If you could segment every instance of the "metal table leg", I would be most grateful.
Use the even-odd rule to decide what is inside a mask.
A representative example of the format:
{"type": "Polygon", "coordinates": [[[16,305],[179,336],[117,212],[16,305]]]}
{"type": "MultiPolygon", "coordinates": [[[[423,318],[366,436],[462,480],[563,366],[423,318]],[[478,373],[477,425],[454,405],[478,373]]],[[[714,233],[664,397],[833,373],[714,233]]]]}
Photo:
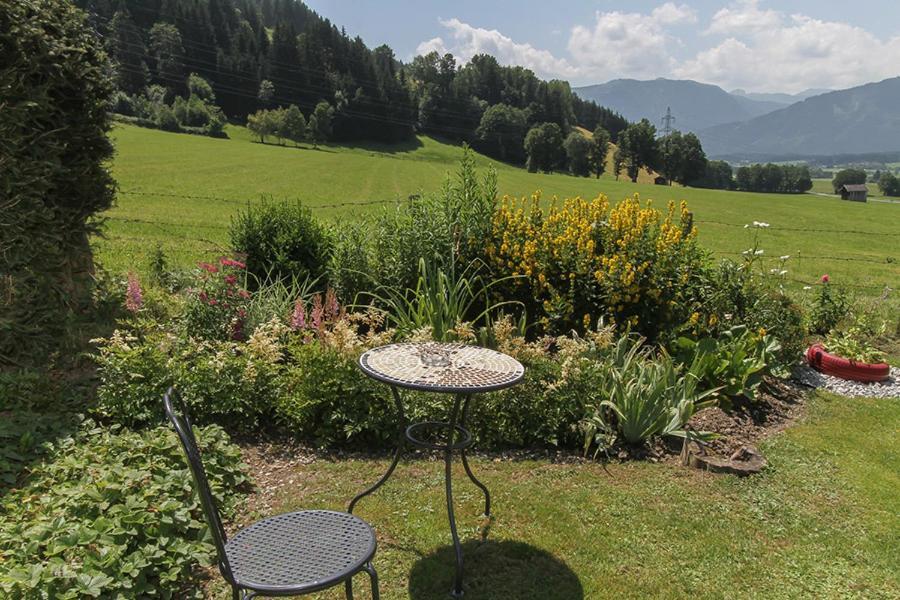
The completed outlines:
{"type": "Polygon", "coordinates": [[[462,551],[455,520],[452,493],[451,467],[452,461],[452,452],[456,434],[456,428],[462,396],[455,396],[450,419],[447,444],[445,448],[445,480],[447,509],[451,533],[455,550],[456,566],[453,587],[450,593],[453,598],[461,598],[463,594],[462,586],[463,570],[463,560],[462,551]]]}
{"type": "Polygon", "coordinates": [[[357,502],[364,497],[373,493],[385,483],[394,471],[403,453],[405,446],[405,439],[406,419],[401,399],[398,391],[395,386],[391,386],[392,393],[396,406],[399,418],[399,425],[397,442],[397,446],[394,452],[392,461],[388,469],[385,473],[376,483],[353,498],[349,504],[347,512],[352,514],[354,508],[357,502]]]}
{"type": "MultiPolygon", "coordinates": [[[[485,499],[485,503],[484,516],[491,517],[491,505],[490,494],[486,486],[475,477],[468,463],[465,448],[461,450],[462,463],[469,478],[476,486],[480,488],[484,495],[485,499]]],[[[466,395],[463,409],[461,426],[465,428],[467,423],[469,407],[472,395],[466,395]]]]}

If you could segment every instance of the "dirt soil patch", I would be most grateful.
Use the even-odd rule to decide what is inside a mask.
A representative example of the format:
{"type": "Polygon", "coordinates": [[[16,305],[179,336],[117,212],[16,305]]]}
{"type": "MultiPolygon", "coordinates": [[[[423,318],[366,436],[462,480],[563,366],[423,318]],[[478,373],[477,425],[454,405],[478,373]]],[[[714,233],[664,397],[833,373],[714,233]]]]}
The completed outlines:
{"type": "Polygon", "coordinates": [[[790,381],[767,378],[758,391],[756,401],[739,400],[732,403],[732,408],[729,412],[717,407],[704,409],[695,414],[689,422],[690,427],[696,431],[705,431],[717,433],[720,437],[707,443],[704,448],[708,454],[729,457],[744,447],[757,448],[760,441],[775,433],[782,431],[799,417],[802,411],[805,395],[805,388],[790,381]]]}

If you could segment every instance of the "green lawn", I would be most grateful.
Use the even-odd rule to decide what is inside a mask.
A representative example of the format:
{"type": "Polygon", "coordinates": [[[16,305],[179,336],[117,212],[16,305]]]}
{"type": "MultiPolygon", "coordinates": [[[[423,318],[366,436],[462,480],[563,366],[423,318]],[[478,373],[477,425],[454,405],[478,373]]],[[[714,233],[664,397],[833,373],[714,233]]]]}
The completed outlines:
{"type": "MultiPolygon", "coordinates": [[[[746,479],[708,474],[674,465],[643,462],[603,465],[476,459],[472,468],[494,493],[495,516],[487,544],[479,545],[481,496],[459,468],[455,475],[458,520],[466,554],[467,600],[558,600],[683,597],[714,598],[897,598],[900,593],[900,449],[898,400],[849,399],[817,394],[810,402],[806,419],[762,445],[771,465],[763,474],[746,479]]],[[[376,527],[380,544],[375,563],[382,577],[382,598],[442,599],[449,589],[453,563],[443,500],[442,465],[435,461],[417,460],[403,463],[385,487],[360,502],[356,512],[376,527]]],[[[381,475],[387,460],[320,460],[292,468],[280,477],[284,486],[264,514],[307,508],[344,509],[347,499],[381,475]]],[[[344,598],[340,590],[314,598],[344,598]]],[[[227,597],[218,583],[212,596],[227,597]]]]}
{"type": "MultiPolygon", "coordinates": [[[[184,265],[227,250],[229,220],[242,206],[266,196],[278,199],[300,199],[325,218],[353,219],[364,213],[379,210],[378,205],[327,207],[336,203],[373,201],[389,203],[412,194],[437,190],[460,156],[461,148],[422,136],[404,146],[362,145],[351,147],[292,148],[254,143],[244,128],[228,127],[229,139],[217,139],[117,125],[113,133],[117,153],[112,169],[120,187],[118,205],[108,213],[107,237],[96,242],[101,262],[113,273],[146,269],[148,252],[159,242],[171,258],[184,265]]],[[[735,255],[749,246],[748,234],[741,226],[755,220],[771,223],[762,240],[767,258],[791,254],[790,276],[811,282],[827,271],[834,281],[874,287],[867,291],[874,295],[880,286],[900,281],[900,206],[880,203],[858,204],[810,194],[790,196],[633,184],[606,176],[598,180],[558,174],[532,174],[520,168],[496,163],[501,193],[524,196],[540,189],[547,195],[592,197],[603,191],[614,201],[638,192],[662,205],[669,200],[686,199],[695,213],[703,244],[723,256],[735,255]],[[857,233],[830,233],[849,230],[857,233]],[[827,231],[790,231],[796,229],[827,231]]],[[[482,166],[494,162],[479,156],[482,166]]]]}

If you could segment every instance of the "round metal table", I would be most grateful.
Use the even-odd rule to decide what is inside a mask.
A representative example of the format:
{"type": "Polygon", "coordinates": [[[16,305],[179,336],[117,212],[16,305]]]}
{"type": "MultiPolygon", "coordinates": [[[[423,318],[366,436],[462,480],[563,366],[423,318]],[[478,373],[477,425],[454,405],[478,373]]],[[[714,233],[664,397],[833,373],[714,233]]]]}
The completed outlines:
{"type": "Polygon", "coordinates": [[[451,596],[459,599],[463,594],[463,557],[455,520],[452,495],[451,466],[453,451],[459,451],[465,472],[473,483],[483,492],[485,499],[485,517],[491,517],[490,495],[486,486],[474,476],[466,458],[466,449],[473,444],[472,435],[466,427],[471,399],[474,394],[504,389],[520,382],[524,374],[524,367],[515,359],[499,352],[480,347],[455,343],[422,342],[393,344],[369,350],[360,357],[359,366],[365,374],[390,386],[399,416],[399,427],[397,445],[390,467],[376,483],[353,498],[347,510],[350,514],[359,500],[377,490],[391,476],[408,444],[444,452],[446,501],[450,528],[456,555],[456,570],[451,596]],[[454,395],[448,421],[430,421],[408,424],[398,388],[454,395]],[[444,440],[439,443],[420,437],[428,430],[443,433],[444,440]]]}

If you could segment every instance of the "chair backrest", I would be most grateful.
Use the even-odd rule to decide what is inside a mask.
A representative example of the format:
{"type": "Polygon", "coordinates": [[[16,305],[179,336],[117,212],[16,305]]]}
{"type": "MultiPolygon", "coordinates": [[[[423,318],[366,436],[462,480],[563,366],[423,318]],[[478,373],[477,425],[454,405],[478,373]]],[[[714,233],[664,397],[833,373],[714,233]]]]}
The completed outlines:
{"type": "Polygon", "coordinates": [[[175,428],[183,448],[194,480],[195,486],[206,521],[211,531],[218,558],[220,572],[229,582],[233,584],[233,576],[225,551],[226,535],[208,481],[193,431],[190,418],[179,393],[174,387],[170,387],[164,397],[165,411],[169,420],[175,428]]]}

